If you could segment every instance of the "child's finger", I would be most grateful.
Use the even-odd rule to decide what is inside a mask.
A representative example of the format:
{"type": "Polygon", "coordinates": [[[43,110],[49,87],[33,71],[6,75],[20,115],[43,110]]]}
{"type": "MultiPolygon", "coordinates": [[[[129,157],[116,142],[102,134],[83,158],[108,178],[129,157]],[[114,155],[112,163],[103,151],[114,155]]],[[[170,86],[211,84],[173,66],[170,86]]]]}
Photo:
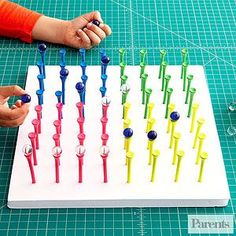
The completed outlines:
{"type": "Polygon", "coordinates": [[[92,45],[98,45],[101,41],[101,39],[92,31],[86,28],[84,28],[84,31],[90,39],[92,43],[92,45]]]}
{"type": "Polygon", "coordinates": [[[104,31],[102,29],[95,25],[91,23],[90,22],[87,26],[88,29],[92,31],[102,40],[106,37],[106,35],[104,31]]]}
{"type": "Polygon", "coordinates": [[[96,20],[97,20],[101,23],[103,23],[103,21],[101,17],[101,15],[99,11],[95,11],[94,14],[93,18],[96,20]]]}
{"type": "Polygon", "coordinates": [[[12,110],[6,107],[2,106],[0,106],[0,119],[7,120],[13,120],[17,119],[21,117],[25,117],[28,113],[29,108],[29,104],[23,104],[22,106],[18,108],[17,106],[17,108],[12,110]]]}
{"type": "Polygon", "coordinates": [[[17,100],[15,103],[16,108],[17,107],[21,107],[22,105],[22,104],[21,100],[17,100]]]}
{"type": "Polygon", "coordinates": [[[3,127],[16,127],[20,125],[24,122],[25,118],[25,116],[23,117],[21,117],[17,119],[13,120],[4,120],[0,119],[0,126],[3,127]]]}
{"type": "Polygon", "coordinates": [[[2,98],[4,97],[0,95],[0,105],[2,105],[8,102],[8,101],[10,97],[4,98],[2,98]]]}
{"type": "Polygon", "coordinates": [[[4,102],[6,103],[2,104],[3,107],[8,108],[9,108],[9,106],[8,102],[4,102]]]}
{"type": "Polygon", "coordinates": [[[4,112],[8,112],[9,115],[4,117],[1,109],[0,112],[0,126],[12,127],[16,127],[22,124],[24,121],[28,113],[28,110],[29,104],[23,104],[21,108],[19,108],[14,105],[13,105],[11,109],[5,108],[7,110],[4,112]],[[14,113],[21,114],[17,116],[12,116],[13,112],[14,113]]]}
{"type": "Polygon", "coordinates": [[[103,23],[98,26],[105,32],[107,36],[111,34],[112,32],[111,28],[106,24],[103,24],[103,23]]]}
{"type": "Polygon", "coordinates": [[[84,18],[89,22],[91,22],[93,20],[98,20],[99,22],[103,22],[102,17],[101,19],[101,15],[99,11],[95,11],[82,15],[83,19],[84,18]]]}
{"type": "Polygon", "coordinates": [[[13,110],[17,108],[17,106],[16,105],[12,105],[11,108],[13,110]]]}
{"type": "Polygon", "coordinates": [[[22,95],[26,93],[25,90],[24,90],[20,87],[16,85],[12,86],[6,86],[0,87],[0,93],[3,98],[6,98],[10,96],[18,96],[22,95]]]}
{"type": "Polygon", "coordinates": [[[80,38],[83,43],[83,45],[85,48],[89,48],[91,45],[91,41],[87,34],[80,29],[77,31],[77,36],[80,38]]]}

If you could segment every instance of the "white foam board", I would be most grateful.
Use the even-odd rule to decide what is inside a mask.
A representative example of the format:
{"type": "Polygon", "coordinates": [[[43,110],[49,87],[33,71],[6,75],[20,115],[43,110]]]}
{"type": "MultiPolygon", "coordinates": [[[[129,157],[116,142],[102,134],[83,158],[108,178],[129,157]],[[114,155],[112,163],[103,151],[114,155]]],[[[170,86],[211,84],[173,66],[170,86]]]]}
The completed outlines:
{"type": "Polygon", "coordinates": [[[78,143],[77,135],[80,130],[77,123],[78,113],[75,105],[80,99],[74,85],[80,80],[81,70],[79,66],[67,66],[70,73],[66,82],[66,104],[63,109],[63,115],[61,145],[63,152],[61,157],[60,174],[60,184],[55,183],[54,159],[51,153],[54,145],[52,136],[55,132],[53,122],[57,117],[55,90],[61,90],[61,84],[58,66],[46,66],[47,77],[45,81],[45,87],[42,126],[42,134],[40,134],[40,148],[37,152],[38,160],[38,166],[34,166],[37,184],[32,184],[27,162],[22,152],[23,145],[29,142],[28,133],[33,131],[32,120],[37,117],[33,107],[37,104],[37,97],[35,93],[39,86],[37,81],[38,67],[29,65],[26,85],[26,89],[32,96],[32,100],[29,114],[24,124],[20,126],[16,146],[8,198],[8,208],[43,208],[98,207],[201,207],[226,206],[230,197],[223,160],[209,93],[203,67],[195,65],[188,68],[188,73],[194,75],[193,85],[197,90],[194,100],[200,104],[199,112],[196,117],[204,117],[206,122],[201,130],[208,135],[203,149],[208,152],[209,156],[206,162],[202,184],[198,182],[199,166],[195,165],[197,152],[192,148],[194,135],[189,133],[190,121],[187,117],[187,107],[184,103],[185,96],[182,90],[182,82],[180,78],[181,66],[167,66],[167,73],[172,76],[169,86],[175,90],[170,101],[176,104],[176,110],[182,115],[175,130],[181,132],[182,136],[179,147],[185,151],[185,156],[182,162],[179,182],[174,182],[176,166],[172,165],[173,150],[169,149],[169,134],[166,133],[167,121],[164,117],[166,107],[162,103],[163,94],[160,90],[162,81],[158,79],[159,66],[147,66],[146,70],[149,76],[147,84],[153,91],[150,101],[156,103],[153,112],[153,116],[157,121],[154,127],[158,135],[155,145],[161,152],[156,169],[156,178],[154,183],[150,182],[151,174],[151,168],[148,164],[147,137],[145,131],[147,121],[143,119],[144,107],[141,103],[140,81],[139,74],[140,70],[138,66],[127,66],[126,71],[131,89],[127,99],[132,105],[129,116],[132,121],[131,127],[134,131],[131,148],[135,155],[132,165],[132,182],[127,184],[127,168],[125,164],[125,153],[123,149],[123,127],[120,84],[120,66],[109,66],[107,70],[108,77],[107,82],[107,94],[112,99],[108,112],[108,128],[110,153],[108,159],[108,183],[103,183],[103,177],[102,160],[99,154],[99,149],[101,145],[101,126],[100,119],[102,115],[101,98],[99,88],[102,83],[100,76],[100,66],[87,66],[87,73],[88,77],[85,112],[85,130],[86,136],[85,145],[86,151],[83,169],[83,183],[78,183],[78,160],[75,154],[75,148],[78,143]]]}

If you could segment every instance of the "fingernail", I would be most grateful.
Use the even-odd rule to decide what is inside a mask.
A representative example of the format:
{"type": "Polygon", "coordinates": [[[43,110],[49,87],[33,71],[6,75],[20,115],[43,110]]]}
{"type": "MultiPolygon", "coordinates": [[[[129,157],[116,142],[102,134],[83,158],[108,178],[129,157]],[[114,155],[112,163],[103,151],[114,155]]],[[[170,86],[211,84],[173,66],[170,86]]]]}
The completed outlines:
{"type": "Polygon", "coordinates": [[[91,27],[92,25],[91,21],[90,23],[87,24],[88,27],[91,27]]]}
{"type": "Polygon", "coordinates": [[[78,29],[77,32],[82,32],[82,30],[80,29],[78,29]]]}

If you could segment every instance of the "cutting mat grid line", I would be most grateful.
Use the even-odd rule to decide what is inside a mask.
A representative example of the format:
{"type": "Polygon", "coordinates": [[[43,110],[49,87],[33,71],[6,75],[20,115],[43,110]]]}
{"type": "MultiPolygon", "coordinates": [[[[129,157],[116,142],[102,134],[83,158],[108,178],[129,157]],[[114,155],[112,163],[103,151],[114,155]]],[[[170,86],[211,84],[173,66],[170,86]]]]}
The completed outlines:
{"type": "MultiPolygon", "coordinates": [[[[236,207],[236,164],[235,160],[236,154],[236,139],[226,135],[226,131],[229,125],[236,125],[236,116],[230,115],[226,108],[228,103],[236,98],[236,68],[235,64],[236,43],[234,37],[236,33],[236,10],[234,1],[186,0],[171,1],[139,0],[125,0],[117,1],[113,0],[69,1],[51,0],[47,1],[33,0],[15,0],[15,2],[48,15],[65,19],[69,19],[91,10],[100,10],[105,20],[112,26],[113,34],[97,48],[88,52],[87,63],[94,65],[98,64],[99,48],[107,48],[107,54],[111,57],[113,66],[118,63],[118,56],[117,49],[121,47],[127,48],[127,54],[126,59],[128,64],[139,64],[139,49],[148,48],[148,64],[159,64],[159,48],[169,49],[167,59],[170,64],[180,64],[180,49],[187,46],[190,51],[190,64],[206,64],[205,69],[212,101],[218,131],[221,143],[231,195],[231,200],[227,208],[147,208],[115,209],[62,209],[10,210],[5,207],[17,133],[17,129],[0,128],[0,235],[95,235],[187,235],[187,214],[235,214],[236,207]],[[132,26],[130,21],[132,17],[132,26]]],[[[39,57],[36,51],[36,43],[30,45],[4,38],[0,40],[0,69],[1,73],[0,80],[0,85],[18,84],[24,87],[27,68],[29,64],[35,64],[39,57]]],[[[47,63],[53,65],[59,63],[58,52],[59,46],[48,45],[47,63]]],[[[67,65],[77,65],[79,61],[75,49],[67,49],[67,65]]]]}

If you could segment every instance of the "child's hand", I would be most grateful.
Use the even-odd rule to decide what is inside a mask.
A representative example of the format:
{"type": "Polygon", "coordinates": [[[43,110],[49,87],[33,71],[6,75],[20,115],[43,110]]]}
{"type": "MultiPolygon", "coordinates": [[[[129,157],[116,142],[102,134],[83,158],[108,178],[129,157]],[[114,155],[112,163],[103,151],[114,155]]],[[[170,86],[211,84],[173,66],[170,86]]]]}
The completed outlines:
{"type": "Polygon", "coordinates": [[[10,108],[9,109],[8,104],[7,102],[10,96],[20,96],[26,93],[23,89],[18,86],[14,85],[16,86],[8,86],[0,87],[0,126],[9,127],[14,127],[18,126],[22,124],[27,114],[28,114],[29,104],[24,104],[19,100],[17,100],[15,104],[10,108]]]}
{"type": "Polygon", "coordinates": [[[68,25],[64,33],[64,44],[72,47],[79,48],[84,48],[88,49],[94,46],[99,44],[105,37],[111,34],[111,30],[109,26],[105,24],[104,24],[99,12],[97,11],[93,11],[95,12],[88,13],[72,20],[68,22],[68,25]],[[91,22],[94,20],[99,20],[100,24],[101,25],[97,26],[91,22]]]}

